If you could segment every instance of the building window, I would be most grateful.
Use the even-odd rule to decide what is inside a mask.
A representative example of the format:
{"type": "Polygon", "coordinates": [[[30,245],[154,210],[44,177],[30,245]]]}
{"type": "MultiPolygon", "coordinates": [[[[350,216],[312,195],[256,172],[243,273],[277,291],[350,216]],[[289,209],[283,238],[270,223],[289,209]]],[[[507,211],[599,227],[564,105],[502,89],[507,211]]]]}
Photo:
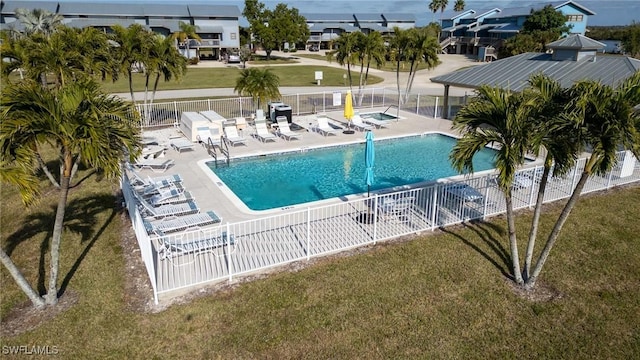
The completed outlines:
{"type": "Polygon", "coordinates": [[[570,22],[582,22],[583,20],[583,15],[568,15],[567,20],[570,22]]]}
{"type": "Polygon", "coordinates": [[[230,38],[231,40],[235,40],[236,38],[236,33],[230,33],[230,38]]]}

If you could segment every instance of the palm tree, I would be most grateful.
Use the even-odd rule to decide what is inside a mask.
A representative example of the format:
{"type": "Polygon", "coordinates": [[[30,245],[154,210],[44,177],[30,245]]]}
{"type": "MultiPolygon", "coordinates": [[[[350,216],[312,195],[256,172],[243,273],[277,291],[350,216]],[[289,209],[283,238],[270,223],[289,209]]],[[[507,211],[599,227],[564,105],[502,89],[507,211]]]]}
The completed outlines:
{"type": "Polygon", "coordinates": [[[41,9],[28,9],[20,8],[15,10],[16,19],[24,25],[24,31],[27,36],[36,33],[41,33],[49,37],[55,31],[58,26],[62,25],[64,19],[62,15],[49,12],[49,11],[41,9]]]}
{"type": "MultiPolygon", "coordinates": [[[[151,103],[153,103],[161,75],[165,81],[169,81],[174,78],[178,81],[187,71],[186,58],[179,53],[177,49],[173,45],[173,39],[169,37],[165,37],[160,35],[156,35],[152,37],[153,41],[150,48],[149,61],[149,65],[146,74],[146,81],[145,92],[148,87],[150,77],[155,76],[151,99],[151,103]]],[[[146,102],[146,94],[145,96],[145,104],[146,102]]]]}
{"type": "Polygon", "coordinates": [[[432,10],[433,15],[432,16],[432,22],[436,23],[435,22],[435,16],[436,12],[440,9],[440,4],[441,0],[433,0],[429,3],[428,7],[431,12],[432,10]]]}
{"type": "Polygon", "coordinates": [[[281,96],[279,89],[279,80],[278,76],[272,73],[270,69],[266,68],[262,69],[258,68],[248,68],[241,71],[240,76],[236,81],[235,92],[242,96],[251,96],[254,102],[257,102],[257,109],[261,108],[262,104],[269,100],[279,99],[281,96]]]}
{"type": "Polygon", "coordinates": [[[454,5],[454,11],[458,12],[463,11],[466,5],[464,0],[456,0],[455,4],[454,5]]]}
{"type": "Polygon", "coordinates": [[[438,58],[438,53],[440,50],[440,46],[436,37],[431,34],[429,28],[425,27],[426,28],[413,28],[408,31],[409,43],[405,51],[406,57],[410,64],[409,75],[405,90],[405,97],[404,102],[406,102],[411,91],[416,72],[419,65],[424,62],[427,69],[434,69],[440,62],[438,58]]]}
{"type": "Polygon", "coordinates": [[[411,43],[409,34],[409,30],[403,30],[396,26],[392,29],[394,30],[393,36],[390,38],[388,51],[390,52],[390,58],[396,62],[396,77],[398,96],[398,111],[400,108],[401,103],[400,74],[400,64],[406,60],[406,54],[409,50],[411,43]]]}
{"type": "Polygon", "coordinates": [[[564,225],[576,203],[588,179],[593,175],[601,175],[611,170],[616,162],[616,154],[620,146],[632,151],[636,157],[640,157],[640,115],[634,107],[640,104],[640,70],[626,80],[616,89],[592,80],[578,82],[569,89],[570,102],[567,107],[572,110],[569,114],[575,125],[574,136],[578,137],[583,148],[589,147],[591,154],[585,163],[584,168],[571,196],[565,205],[550,234],[531,274],[525,285],[529,289],[534,287],[537,279],[564,225]]]}
{"type": "Polygon", "coordinates": [[[135,104],[135,99],[133,85],[133,71],[144,71],[142,64],[146,63],[148,59],[148,48],[150,44],[148,33],[140,24],[134,24],[126,28],[119,25],[112,26],[113,32],[110,39],[117,44],[113,49],[116,63],[120,64],[120,72],[127,76],[129,85],[131,99],[135,104]]]}
{"type": "Polygon", "coordinates": [[[186,58],[191,58],[190,53],[190,40],[193,39],[199,41],[203,39],[197,34],[198,26],[193,25],[180,21],[179,24],[180,30],[174,33],[173,37],[185,45],[186,53],[186,58]]]}
{"type": "Polygon", "coordinates": [[[358,44],[361,43],[360,38],[365,36],[360,32],[352,32],[354,33],[342,32],[335,42],[338,47],[336,51],[327,54],[329,60],[331,61],[334,56],[339,65],[347,65],[347,72],[349,87],[352,91],[352,80],[351,66],[357,63],[358,59],[358,44]]]}
{"type": "Polygon", "coordinates": [[[44,298],[46,304],[56,304],[58,297],[58,278],[60,246],[68,195],[76,162],[82,161],[85,166],[100,171],[109,177],[121,176],[121,159],[127,155],[132,160],[140,154],[139,120],[131,104],[118,98],[101,93],[98,84],[90,78],[67,83],[59,88],[45,89],[32,80],[2,88],[2,125],[0,129],[0,153],[3,161],[18,161],[22,166],[26,167],[33,162],[33,153],[29,152],[33,143],[47,143],[54,147],[59,154],[60,164],[60,192],[51,240],[50,255],[50,272],[47,292],[44,298]],[[15,155],[21,149],[32,156],[19,157],[15,155]]]}
{"type": "Polygon", "coordinates": [[[380,67],[384,64],[386,48],[384,44],[384,40],[381,34],[375,30],[360,39],[362,42],[358,47],[360,63],[360,78],[359,85],[360,95],[358,105],[360,106],[362,102],[362,88],[367,85],[368,75],[372,60],[378,69],[380,67]]]}
{"type": "Polygon", "coordinates": [[[512,268],[514,279],[517,284],[522,284],[523,280],[521,275],[512,198],[512,185],[517,168],[524,163],[526,154],[532,147],[530,136],[533,132],[533,122],[529,121],[533,102],[521,93],[515,93],[499,88],[490,87],[485,85],[477,90],[478,96],[459,111],[453,123],[453,129],[461,132],[463,136],[454,147],[450,155],[454,167],[459,171],[466,171],[473,172],[473,156],[486,146],[492,144],[498,147],[495,164],[498,171],[497,180],[498,187],[505,195],[507,223],[512,261],[512,268]]]}
{"type": "Polygon", "coordinates": [[[575,135],[574,124],[568,120],[565,114],[565,104],[569,102],[568,93],[557,81],[545,75],[535,74],[530,77],[525,93],[533,98],[536,104],[535,113],[530,119],[535,122],[535,133],[530,134],[535,142],[532,152],[537,156],[542,152],[546,153],[534,211],[532,219],[523,272],[523,278],[525,282],[529,279],[540,216],[549,175],[553,172],[553,176],[563,176],[574,166],[580,149],[579,139],[575,135]]]}

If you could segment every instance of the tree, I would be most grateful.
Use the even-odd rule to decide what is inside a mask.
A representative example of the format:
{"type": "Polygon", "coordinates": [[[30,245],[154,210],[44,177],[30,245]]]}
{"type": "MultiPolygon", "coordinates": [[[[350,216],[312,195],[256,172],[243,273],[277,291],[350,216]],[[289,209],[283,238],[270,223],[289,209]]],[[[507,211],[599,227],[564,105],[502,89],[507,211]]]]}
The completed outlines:
{"type": "Polygon", "coordinates": [[[622,37],[622,44],[625,54],[640,59],[640,23],[634,22],[626,28],[623,36],[622,37]]]}
{"type": "Polygon", "coordinates": [[[126,28],[119,25],[112,26],[112,31],[111,40],[118,44],[113,49],[116,63],[120,64],[120,72],[127,76],[131,99],[135,103],[133,83],[133,72],[144,72],[143,64],[148,61],[149,47],[151,43],[146,31],[140,24],[133,24],[126,28]]]}
{"type": "MultiPolygon", "coordinates": [[[[3,163],[17,162],[21,167],[26,168],[33,162],[33,154],[30,150],[33,143],[47,143],[58,152],[60,161],[60,190],[50,248],[50,270],[47,293],[44,297],[44,302],[50,305],[56,304],[58,297],[58,278],[60,245],[68,196],[76,162],[81,162],[89,168],[99,170],[109,177],[121,176],[121,159],[126,155],[133,159],[140,153],[139,142],[139,121],[131,104],[114,97],[101,93],[97,84],[91,78],[67,83],[58,88],[45,89],[32,81],[27,81],[2,88],[2,125],[0,129],[0,153],[3,163]],[[21,152],[29,156],[18,156],[21,152]]],[[[6,264],[12,264],[3,251],[0,255],[3,261],[19,284],[24,283],[15,272],[16,267],[6,264]]],[[[36,291],[25,291],[35,306],[42,307],[44,303],[30,296],[36,291]]]]}
{"type": "Polygon", "coordinates": [[[245,0],[245,6],[243,13],[250,25],[250,31],[256,41],[261,44],[266,53],[268,59],[270,59],[271,52],[275,49],[281,48],[285,42],[291,43],[306,42],[310,33],[304,17],[299,14],[298,10],[294,8],[290,9],[284,4],[278,4],[273,11],[266,9],[265,5],[257,0],[245,0]]]}
{"type": "Polygon", "coordinates": [[[532,9],[530,14],[524,23],[521,31],[515,36],[505,41],[505,51],[501,51],[501,56],[509,56],[519,54],[525,52],[542,52],[547,44],[556,40],[571,30],[571,26],[566,24],[566,16],[551,5],[547,5],[541,9],[536,11],[532,9]]]}
{"type": "Polygon", "coordinates": [[[459,111],[453,123],[453,129],[462,132],[462,137],[453,148],[450,157],[454,167],[459,171],[466,171],[473,172],[473,156],[486,146],[492,144],[498,147],[495,163],[498,172],[497,179],[498,186],[505,196],[507,224],[510,246],[513,276],[516,283],[522,285],[524,280],[521,275],[512,198],[512,185],[517,168],[524,163],[526,154],[532,147],[531,135],[534,129],[533,124],[529,119],[532,103],[525,95],[494,87],[484,85],[477,90],[478,96],[459,111]]]}
{"type": "Polygon", "coordinates": [[[15,10],[16,19],[24,26],[24,33],[27,35],[31,35],[35,33],[40,33],[48,36],[55,32],[56,28],[62,25],[64,19],[62,15],[49,12],[49,11],[41,9],[28,9],[20,8],[15,10]]]}
{"type": "Polygon", "coordinates": [[[180,20],[179,25],[180,30],[173,34],[173,38],[178,40],[185,47],[186,51],[185,57],[191,58],[190,49],[190,44],[191,40],[202,41],[201,37],[197,34],[198,26],[194,25],[181,21],[180,20]]]}
{"type": "Polygon", "coordinates": [[[454,5],[454,11],[459,12],[463,11],[466,5],[464,0],[456,0],[455,4],[454,5]]]}
{"type": "Polygon", "coordinates": [[[281,96],[279,89],[279,80],[278,76],[272,73],[270,69],[266,68],[263,69],[257,68],[242,69],[240,76],[236,81],[235,92],[242,96],[250,95],[255,103],[257,100],[257,108],[259,109],[263,104],[269,100],[279,99],[281,96]]]}
{"type": "Polygon", "coordinates": [[[422,28],[412,28],[407,31],[409,37],[407,47],[405,50],[406,60],[410,63],[409,74],[405,90],[405,103],[407,100],[412,88],[416,73],[420,64],[424,63],[427,69],[434,69],[440,62],[438,58],[438,54],[441,49],[439,43],[437,35],[438,31],[434,30],[430,27],[424,27],[422,28]]]}
{"type": "Polygon", "coordinates": [[[566,203],[550,234],[530,276],[526,281],[525,288],[530,289],[534,287],[538,277],[572,210],[575,206],[588,179],[593,175],[602,175],[611,170],[616,163],[616,154],[620,147],[632,151],[636,157],[640,157],[640,115],[634,107],[640,104],[640,70],[624,81],[616,89],[592,80],[581,81],[577,83],[568,90],[570,101],[567,105],[567,117],[574,122],[574,136],[578,138],[581,146],[580,151],[588,148],[591,154],[586,161],[580,177],[569,199],[566,203]]]}
{"type": "Polygon", "coordinates": [[[393,35],[389,41],[389,56],[391,60],[396,62],[396,77],[398,96],[398,109],[400,108],[402,96],[401,97],[400,76],[400,64],[406,60],[406,54],[409,50],[409,46],[411,45],[409,31],[401,29],[396,26],[393,29],[393,35]]]}
{"type": "Polygon", "coordinates": [[[360,96],[358,101],[358,105],[361,106],[363,98],[362,88],[367,85],[368,75],[372,60],[378,69],[380,67],[384,64],[385,58],[386,48],[384,44],[384,40],[381,34],[376,31],[371,31],[367,35],[357,38],[360,42],[357,47],[358,49],[358,57],[360,61],[360,77],[359,86],[360,96]]]}
{"type": "Polygon", "coordinates": [[[342,32],[336,40],[337,50],[327,53],[327,58],[330,62],[335,57],[338,64],[347,67],[347,74],[349,87],[352,91],[353,82],[353,78],[351,70],[352,66],[358,63],[358,45],[364,42],[360,39],[366,36],[360,32],[342,32]]]}
{"type": "Polygon", "coordinates": [[[275,6],[277,7],[270,13],[271,17],[268,19],[269,27],[275,31],[277,46],[279,47],[286,43],[290,46],[297,43],[306,43],[310,35],[310,32],[305,18],[299,14],[298,9],[294,8],[288,8],[287,5],[281,3],[275,6]]]}
{"type": "Polygon", "coordinates": [[[431,12],[432,10],[433,15],[432,16],[432,22],[436,23],[435,22],[435,15],[437,11],[441,8],[442,0],[433,0],[429,3],[428,7],[431,12]]]}

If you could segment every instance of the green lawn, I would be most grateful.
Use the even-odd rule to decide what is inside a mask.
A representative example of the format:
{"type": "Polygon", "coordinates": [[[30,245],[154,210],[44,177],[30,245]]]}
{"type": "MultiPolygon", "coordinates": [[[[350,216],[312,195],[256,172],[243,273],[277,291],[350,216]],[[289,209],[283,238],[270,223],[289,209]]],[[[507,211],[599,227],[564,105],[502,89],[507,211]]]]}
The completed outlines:
{"type": "MultiPolygon", "coordinates": [[[[190,89],[205,88],[234,88],[241,70],[236,66],[222,68],[206,68],[190,67],[180,82],[172,81],[168,82],[160,81],[158,90],[190,89]]],[[[316,85],[315,76],[315,71],[323,71],[322,86],[340,86],[345,84],[343,76],[347,70],[326,66],[318,66],[298,65],[296,66],[275,66],[270,69],[280,78],[280,86],[311,86],[316,85]]],[[[106,92],[115,93],[122,93],[129,92],[128,80],[123,76],[116,82],[103,82],[103,88],[106,92]]],[[[145,80],[143,74],[134,74],[134,91],[143,91],[145,80]]],[[[379,77],[369,75],[368,84],[375,84],[384,81],[379,77]]]]}
{"type": "MultiPolygon", "coordinates": [[[[400,358],[521,359],[525,358],[574,359],[635,359],[640,353],[640,226],[640,187],[631,187],[583,197],[570,218],[542,274],[541,284],[558,294],[550,301],[534,302],[515,295],[503,274],[508,271],[508,245],[505,220],[501,217],[470,227],[457,227],[422,235],[408,241],[383,243],[354,255],[314,260],[313,264],[299,271],[277,273],[150,314],[132,310],[125,288],[131,269],[124,266],[122,235],[132,233],[116,196],[117,185],[81,171],[78,178],[90,176],[71,192],[62,247],[60,282],[64,282],[64,291],[78,298],[75,306],[34,330],[15,337],[3,337],[2,345],[56,346],[62,358],[210,359],[261,358],[286,359],[393,359],[400,358]]],[[[2,244],[30,280],[37,283],[38,273],[48,271],[47,262],[39,254],[46,253],[57,193],[48,189],[45,200],[25,211],[13,189],[2,186],[2,244]]],[[[12,308],[25,300],[5,269],[1,268],[2,296],[0,316],[4,319],[12,308]]],[[[557,204],[546,208],[541,225],[541,233],[547,233],[561,207],[557,204]]],[[[518,219],[520,240],[524,240],[530,213],[522,213],[518,219]]]]}
{"type": "MultiPolygon", "coordinates": [[[[383,64],[379,69],[383,71],[391,72],[395,73],[397,65],[397,63],[393,61],[388,61],[383,64]]],[[[326,56],[318,54],[299,54],[295,56],[313,59],[320,60],[326,60],[326,56]]],[[[404,62],[400,64],[400,72],[408,72],[410,63],[404,63],[404,62]]],[[[422,70],[427,68],[424,63],[419,63],[417,69],[418,70],[422,70]]],[[[377,68],[373,63],[370,68],[377,68]]],[[[355,68],[359,69],[359,64],[357,64],[355,68]]]]}

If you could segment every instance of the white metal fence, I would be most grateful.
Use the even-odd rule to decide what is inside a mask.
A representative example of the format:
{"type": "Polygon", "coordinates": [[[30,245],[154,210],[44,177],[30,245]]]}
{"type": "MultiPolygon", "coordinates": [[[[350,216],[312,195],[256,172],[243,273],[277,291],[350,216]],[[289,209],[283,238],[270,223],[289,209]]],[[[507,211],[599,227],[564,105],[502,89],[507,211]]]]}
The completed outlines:
{"type": "MultiPolygon", "coordinates": [[[[426,231],[502,213],[506,210],[503,194],[496,186],[495,173],[486,173],[473,177],[466,177],[458,181],[439,182],[392,193],[376,194],[367,199],[359,199],[240,222],[158,236],[147,234],[126,178],[121,184],[141,252],[153,288],[156,304],[159,295],[209,282],[222,280],[290,263],[419,232],[426,231]]],[[[618,156],[618,166],[606,175],[590,177],[582,194],[640,181],[640,163],[628,152],[620,152],[618,156]]],[[[534,207],[543,167],[536,167],[519,171],[514,185],[513,202],[515,209],[534,207]]],[[[586,159],[580,159],[576,167],[564,177],[550,177],[545,196],[545,203],[569,197],[583,170],[586,159]]]]}
{"type": "MultiPolygon", "coordinates": [[[[236,97],[234,98],[167,102],[144,105],[138,104],[138,110],[143,116],[143,128],[172,126],[180,121],[182,112],[214,111],[227,119],[238,117],[249,117],[255,112],[256,107],[250,97],[236,97]]],[[[344,105],[334,105],[333,99],[335,93],[339,93],[342,99],[345,92],[335,91],[318,92],[302,94],[284,95],[280,101],[291,107],[293,115],[301,115],[334,111],[342,109],[344,105]]],[[[398,92],[384,88],[366,88],[360,93],[356,92],[354,96],[357,108],[391,107],[397,110],[398,102],[398,92]]],[[[400,106],[401,110],[429,117],[436,117],[442,114],[442,99],[436,96],[419,94],[411,94],[405,102],[400,106]]],[[[449,104],[449,114],[455,115],[460,107],[466,102],[466,97],[450,97],[449,104]]]]}

